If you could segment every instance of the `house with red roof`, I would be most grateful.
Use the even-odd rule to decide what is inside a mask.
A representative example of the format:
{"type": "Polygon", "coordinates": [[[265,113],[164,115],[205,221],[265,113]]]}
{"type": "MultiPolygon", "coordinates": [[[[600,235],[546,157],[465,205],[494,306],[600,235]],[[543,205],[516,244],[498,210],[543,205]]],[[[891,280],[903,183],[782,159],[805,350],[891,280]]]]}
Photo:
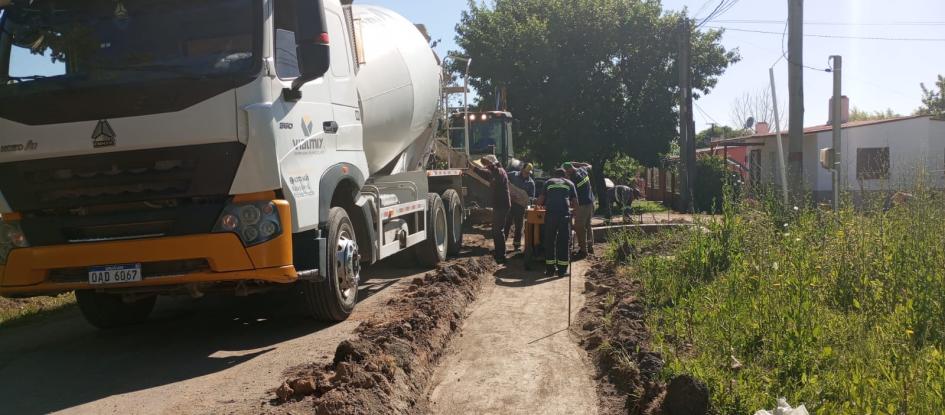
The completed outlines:
{"type": "MultiPolygon", "coordinates": [[[[856,200],[869,193],[911,192],[919,185],[938,190],[945,190],[945,119],[928,116],[907,116],[881,120],[849,121],[849,113],[845,110],[841,120],[841,190],[856,200]]],[[[752,135],[713,141],[709,147],[697,150],[697,156],[710,154],[725,157],[732,171],[740,173],[747,187],[780,186],[779,161],[776,133],[760,122],[752,135]]],[[[828,160],[832,150],[832,123],[829,119],[826,124],[809,127],[804,129],[802,166],[803,183],[815,202],[829,201],[832,196],[832,170],[828,169],[828,160]]],[[[647,177],[672,178],[666,168],[647,172],[647,177]]],[[[790,144],[789,131],[782,134],[783,155],[787,159],[790,144]]],[[[678,189],[674,184],[655,183],[665,188],[678,189]]],[[[673,199],[672,195],[662,195],[667,199],[673,199]]]]}

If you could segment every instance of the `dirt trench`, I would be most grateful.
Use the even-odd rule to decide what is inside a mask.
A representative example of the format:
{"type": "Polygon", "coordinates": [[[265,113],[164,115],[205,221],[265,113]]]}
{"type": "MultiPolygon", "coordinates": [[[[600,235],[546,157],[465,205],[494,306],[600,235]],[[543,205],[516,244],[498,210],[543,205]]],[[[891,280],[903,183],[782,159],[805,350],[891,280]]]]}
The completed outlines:
{"type": "Polygon", "coordinates": [[[402,296],[388,300],[386,309],[360,325],[354,337],[340,342],[330,363],[307,365],[290,369],[287,378],[276,390],[270,406],[263,408],[263,412],[272,413],[358,414],[391,413],[409,414],[429,412],[422,393],[446,345],[459,329],[466,315],[466,308],[475,298],[485,278],[493,273],[494,261],[480,257],[460,260],[443,265],[421,277],[413,279],[402,296]]]}
{"type": "Polygon", "coordinates": [[[707,386],[689,376],[678,376],[665,383],[659,375],[665,363],[661,355],[650,348],[650,331],[646,324],[647,309],[641,298],[642,288],[639,282],[620,274],[614,264],[598,259],[590,266],[583,291],[587,300],[578,317],[580,343],[589,354],[594,363],[601,414],[660,415],[700,415],[709,413],[709,398],[707,386]]]}

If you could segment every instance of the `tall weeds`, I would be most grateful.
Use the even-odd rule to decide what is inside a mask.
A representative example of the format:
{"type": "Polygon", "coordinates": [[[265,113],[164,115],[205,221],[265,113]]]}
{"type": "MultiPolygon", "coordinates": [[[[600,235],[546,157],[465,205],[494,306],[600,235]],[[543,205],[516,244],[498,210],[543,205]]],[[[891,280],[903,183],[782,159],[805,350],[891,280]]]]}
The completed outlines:
{"type": "Polygon", "coordinates": [[[711,387],[714,406],[722,413],[751,413],[762,407],[771,407],[778,396],[804,403],[817,414],[945,414],[945,209],[941,195],[924,190],[902,206],[858,212],[848,208],[838,213],[814,208],[785,207],[774,201],[738,202],[728,193],[719,219],[705,223],[706,232],[692,232],[673,257],[644,257],[635,263],[635,271],[644,285],[644,296],[651,307],[650,324],[656,343],[668,360],[666,376],[685,372],[701,378],[711,387]]]}

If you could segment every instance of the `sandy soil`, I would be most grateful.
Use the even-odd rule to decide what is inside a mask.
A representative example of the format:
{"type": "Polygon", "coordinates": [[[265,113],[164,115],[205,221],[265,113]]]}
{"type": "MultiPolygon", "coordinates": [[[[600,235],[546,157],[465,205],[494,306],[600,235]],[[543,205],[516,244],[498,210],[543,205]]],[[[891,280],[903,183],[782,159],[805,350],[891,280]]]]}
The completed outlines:
{"type": "MultiPolygon", "coordinates": [[[[494,282],[485,286],[464,324],[461,337],[454,340],[433,376],[429,391],[431,413],[441,414],[597,414],[596,382],[591,378],[594,372],[586,354],[571,337],[567,328],[568,316],[568,278],[545,278],[540,271],[524,272],[521,260],[511,259],[507,267],[496,272],[494,282]]],[[[586,265],[582,260],[573,265],[572,316],[583,306],[584,297],[581,293],[586,265]]]]}
{"type": "Polygon", "coordinates": [[[286,368],[302,364],[330,360],[338,343],[350,336],[359,323],[382,309],[388,300],[398,295],[410,279],[422,275],[425,271],[378,266],[366,271],[369,277],[360,288],[362,301],[349,320],[330,326],[314,322],[286,305],[290,300],[284,295],[268,295],[238,299],[229,297],[209,298],[199,301],[161,301],[152,321],[144,325],[113,331],[99,331],[86,324],[77,311],[72,310],[37,323],[0,330],[0,413],[23,414],[58,412],[76,414],[154,414],[257,413],[269,390],[280,383],[286,368]]]}

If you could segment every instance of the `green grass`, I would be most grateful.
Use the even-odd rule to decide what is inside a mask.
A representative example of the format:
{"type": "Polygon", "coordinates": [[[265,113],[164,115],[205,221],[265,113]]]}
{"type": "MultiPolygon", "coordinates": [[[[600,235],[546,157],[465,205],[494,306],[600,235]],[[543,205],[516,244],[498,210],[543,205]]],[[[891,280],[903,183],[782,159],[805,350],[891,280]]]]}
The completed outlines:
{"type": "Polygon", "coordinates": [[[643,254],[630,262],[631,273],[643,283],[655,348],[662,352],[667,361],[664,377],[687,373],[703,380],[711,389],[713,406],[719,413],[749,413],[774,406],[775,399],[784,395],[792,404],[805,404],[815,414],[938,414],[945,408],[945,209],[940,195],[919,194],[913,202],[882,213],[832,212],[814,209],[782,209],[773,204],[726,203],[721,219],[704,224],[709,232],[689,232],[673,256],[643,254]],[[732,369],[732,357],[743,363],[740,369],[732,369]]]}
{"type": "Polygon", "coordinates": [[[669,209],[665,207],[665,206],[658,202],[646,200],[635,200],[632,204],[633,214],[639,214],[658,213],[665,212],[669,209]]]}
{"type": "Polygon", "coordinates": [[[0,297],[0,327],[6,327],[32,321],[69,308],[75,306],[75,296],[71,293],[50,297],[36,297],[21,299],[9,299],[0,297]]]}

